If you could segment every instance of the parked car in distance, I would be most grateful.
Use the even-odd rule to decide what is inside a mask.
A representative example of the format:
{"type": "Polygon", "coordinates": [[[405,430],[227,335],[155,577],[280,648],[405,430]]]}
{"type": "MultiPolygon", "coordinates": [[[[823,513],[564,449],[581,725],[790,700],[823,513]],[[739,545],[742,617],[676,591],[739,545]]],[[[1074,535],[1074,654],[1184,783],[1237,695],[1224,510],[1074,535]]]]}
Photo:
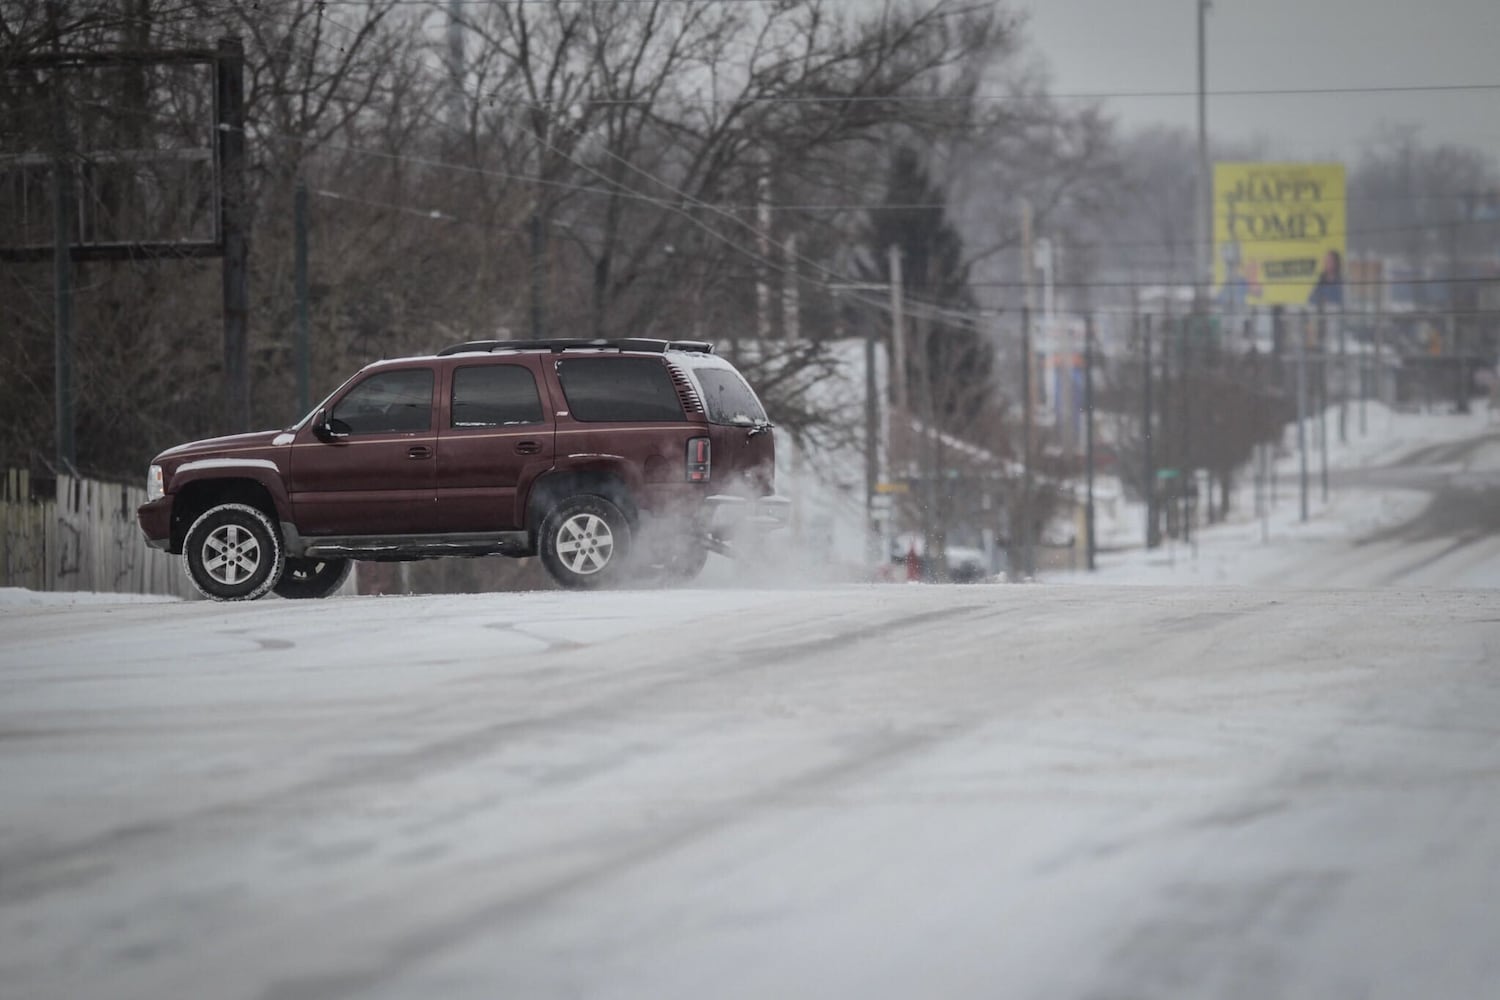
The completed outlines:
{"type": "Polygon", "coordinates": [[[540,556],[550,575],[565,588],[596,588],[647,574],[681,582],[697,575],[711,550],[732,554],[735,546],[786,523],[790,503],[775,493],[774,432],[758,397],[737,369],[705,342],[626,340],[472,341],[431,355],[382,361],[363,368],[289,429],[196,441],[163,451],[149,466],[148,500],[137,513],[148,544],[184,557],[187,574],[200,592],[217,600],[253,600],[271,591],[288,598],[326,597],[343,585],[353,559],[400,561],[459,555],[540,556]]]}

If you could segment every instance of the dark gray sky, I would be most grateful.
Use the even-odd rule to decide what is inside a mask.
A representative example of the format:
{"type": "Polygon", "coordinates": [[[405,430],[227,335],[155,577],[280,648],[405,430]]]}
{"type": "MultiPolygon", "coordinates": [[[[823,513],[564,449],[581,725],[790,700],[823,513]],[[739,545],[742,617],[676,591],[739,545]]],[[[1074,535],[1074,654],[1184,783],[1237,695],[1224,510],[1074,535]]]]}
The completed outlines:
{"type": "MultiPolygon", "coordinates": [[[[1208,89],[1409,86],[1468,83],[1500,83],[1500,0],[1214,0],[1208,15],[1208,89]]],[[[1196,87],[1196,0],[1016,0],[1029,14],[1028,33],[1049,71],[1056,92],[1192,90],[1196,87]]],[[[1231,140],[1265,139],[1269,156],[1292,158],[1353,158],[1362,140],[1372,136],[1383,123],[1418,123],[1428,141],[1459,141],[1482,149],[1500,164],[1500,91],[1235,97],[1209,98],[1210,134],[1231,140]]],[[[1162,123],[1196,127],[1193,99],[1117,99],[1107,105],[1124,126],[1162,123]]]]}

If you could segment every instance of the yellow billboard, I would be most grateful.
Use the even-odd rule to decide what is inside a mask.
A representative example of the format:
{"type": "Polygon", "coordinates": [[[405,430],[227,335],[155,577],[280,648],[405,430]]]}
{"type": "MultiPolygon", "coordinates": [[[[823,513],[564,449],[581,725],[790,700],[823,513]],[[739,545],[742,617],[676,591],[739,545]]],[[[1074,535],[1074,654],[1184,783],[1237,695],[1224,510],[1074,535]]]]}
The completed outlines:
{"type": "Polygon", "coordinates": [[[1345,166],[1338,163],[1217,163],[1214,168],[1214,293],[1217,304],[1225,307],[1342,305],[1343,299],[1343,266],[1346,250],[1345,166]]]}

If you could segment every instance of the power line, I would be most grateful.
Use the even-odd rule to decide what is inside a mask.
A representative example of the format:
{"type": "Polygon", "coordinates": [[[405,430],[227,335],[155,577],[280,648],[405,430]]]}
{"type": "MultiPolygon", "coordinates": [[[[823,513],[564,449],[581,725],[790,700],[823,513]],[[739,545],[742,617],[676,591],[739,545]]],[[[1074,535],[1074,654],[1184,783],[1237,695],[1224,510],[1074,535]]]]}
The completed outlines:
{"type": "MultiPolygon", "coordinates": [[[[678,214],[713,238],[772,272],[804,278],[781,264],[737,243],[686,211],[683,205],[652,197],[600,172],[542,138],[532,137],[576,166],[609,184],[613,191],[590,185],[579,185],[454,163],[445,160],[392,153],[325,141],[319,144],[323,149],[344,151],[433,167],[517,180],[527,183],[602,194],[645,202],[678,214]]],[[[759,237],[761,230],[717,206],[699,199],[608,149],[606,154],[634,172],[678,195],[683,203],[720,216],[759,237]]],[[[1057,282],[1054,287],[1070,288],[1145,287],[1172,282],[1136,282],[1057,282]]],[[[839,283],[847,283],[851,278],[803,255],[794,255],[795,260],[839,283]]],[[[944,306],[910,300],[915,309],[929,311],[927,318],[942,322],[956,314],[944,306]]],[[[1022,287],[1018,282],[970,282],[971,287],[1022,287]]],[[[266,130],[266,136],[305,144],[306,137],[282,135],[266,130]]],[[[1487,278],[1429,279],[1434,283],[1451,283],[1470,280],[1495,280],[1487,278]]],[[[888,310],[886,304],[871,300],[867,304],[888,310]]],[[[1263,282],[1263,284],[1306,284],[1302,282],[1263,282]]],[[[850,299],[860,301],[860,296],[851,294],[850,299]]],[[[966,323],[968,316],[958,313],[966,323]]]]}
{"type": "MultiPolygon", "coordinates": [[[[1482,308],[1396,308],[1388,306],[1382,308],[1364,307],[1351,309],[1335,307],[1324,315],[1329,318],[1382,320],[1395,324],[1449,317],[1479,318],[1500,316],[1500,309],[1482,308]]],[[[1136,316],[1191,321],[1196,318],[1192,313],[1160,307],[1148,307],[1126,304],[1109,305],[1102,304],[1083,309],[1060,311],[1058,317],[1080,318],[1089,314],[1128,317],[1136,316]]],[[[1235,311],[1210,311],[1204,315],[1216,319],[1237,322],[1250,318],[1252,308],[1261,318],[1269,318],[1273,307],[1268,304],[1235,311]]],[[[1317,316],[1314,306],[1290,304],[1283,307],[1285,316],[1291,319],[1311,319],[1317,316]]],[[[1014,319],[1019,319],[1019,310],[1004,314],[1014,319]]]]}
{"type": "MultiPolygon", "coordinates": [[[[1117,90],[1112,91],[1062,92],[1034,92],[1003,94],[980,94],[802,95],[776,95],[723,98],[677,96],[671,100],[683,103],[709,104],[930,103],[1001,103],[1044,100],[1068,100],[1095,101],[1129,99],[1176,99],[1197,98],[1197,90],[1117,90]]],[[[1500,82],[1413,85],[1378,85],[1331,87],[1225,89],[1206,92],[1209,98],[1234,98],[1296,96],[1381,95],[1404,93],[1437,93],[1490,92],[1500,90],[1500,82]]],[[[648,99],[626,98],[597,98],[585,102],[600,105],[625,105],[654,103],[648,99]]]]}
{"type": "MultiPolygon", "coordinates": [[[[397,212],[432,221],[452,222],[492,231],[527,232],[525,227],[491,224],[455,215],[436,209],[428,209],[356,196],[326,188],[316,188],[309,192],[327,198],[397,212]]],[[[908,311],[916,317],[948,325],[976,325],[980,320],[968,312],[907,296],[903,301],[908,311]]],[[[755,263],[818,287],[831,288],[836,282],[819,280],[793,272],[776,262],[769,260],[712,230],[707,231],[728,246],[750,257],[755,263]]],[[[868,299],[845,292],[848,299],[885,311],[889,311],[890,304],[880,299],[868,299]]],[[[760,274],[751,273],[737,276],[745,280],[759,280],[760,274]]],[[[824,269],[833,278],[843,278],[836,272],[824,269]]],[[[566,226],[575,237],[580,234],[566,226]]],[[[651,200],[649,196],[639,195],[643,199],[651,200]]]]}
{"type": "MultiPolygon", "coordinates": [[[[606,175],[533,132],[531,138],[574,165],[610,185],[615,190],[610,194],[647,201],[680,216],[732,250],[755,261],[766,270],[801,280],[801,275],[753,250],[739,244],[706,224],[679,205],[660,199],[654,199],[625,185],[623,181],[606,175]]],[[[748,229],[759,239],[764,235],[758,228],[711,204],[702,200],[606,148],[602,152],[630,170],[676,194],[687,203],[721,216],[737,226],[748,229]]],[[[792,258],[820,272],[837,284],[849,284],[851,279],[803,255],[793,253],[792,258]]],[[[909,302],[917,311],[926,311],[929,321],[944,322],[951,317],[942,306],[904,298],[903,304],[909,302]]],[[[419,62],[432,71],[432,66],[419,56],[419,62]]],[[[862,297],[855,293],[851,298],[857,301],[862,297]]],[[[889,310],[889,306],[881,302],[880,307],[889,310]]]]}
{"type": "MultiPolygon", "coordinates": [[[[599,186],[571,184],[433,158],[394,153],[328,141],[318,143],[320,151],[338,151],[431,167],[634,200],[660,207],[678,214],[726,246],[778,275],[791,275],[819,286],[855,280],[801,255],[796,258],[826,276],[825,280],[797,273],[722,234],[685,211],[684,207],[625,186],[566,156],[570,161],[616,187],[612,191],[599,186]]],[[[1126,281],[1054,282],[1052,287],[1066,289],[1140,289],[1179,284],[1178,278],[1164,277],[1126,281]]],[[[974,321],[966,314],[938,304],[909,297],[905,301],[914,314],[934,322],[970,325],[974,321]]],[[[759,229],[708,203],[696,200],[672,185],[625,161],[630,168],[651,177],[663,186],[681,195],[690,205],[708,210],[759,236],[759,229]]],[[[1443,279],[1412,279],[1400,283],[1444,284],[1500,281],[1500,277],[1465,276],[1443,279]]],[[[889,312],[889,303],[846,291],[846,299],[889,312]]],[[[1025,282],[1009,281],[968,281],[968,287],[1022,288],[1025,282]]],[[[257,129],[266,138],[298,143],[308,142],[307,138],[257,129]]],[[[428,211],[385,205],[414,215],[438,219],[428,211]]],[[[1392,280],[1381,282],[1344,282],[1346,287],[1398,283],[1392,280]]],[[[1262,286],[1292,285],[1305,286],[1307,282],[1263,281],[1262,286]]],[[[160,117],[164,114],[136,109],[108,109],[160,117]]],[[[346,195],[344,200],[359,200],[346,195]]]]}
{"type": "MultiPolygon", "coordinates": [[[[1389,278],[1382,280],[1345,280],[1339,283],[1345,288],[1358,287],[1385,287],[1396,285],[1500,284],[1500,274],[1492,275],[1465,275],[1443,278],[1389,278]]],[[[1098,288],[1139,289],[1183,286],[1187,283],[1180,277],[1167,277],[1156,279],[1063,281],[1051,282],[1054,289],[1085,289],[1098,288]]],[[[967,282],[969,287],[1024,288],[1028,285],[1025,281],[991,280],[967,282]]],[[[1264,280],[1256,283],[1260,287],[1308,287],[1309,282],[1288,280],[1264,280]]]]}
{"type": "MultiPolygon", "coordinates": [[[[681,207],[669,201],[626,187],[566,154],[561,154],[576,166],[597,176],[613,189],[594,184],[580,184],[404,153],[395,153],[331,141],[318,141],[319,149],[343,152],[441,169],[445,169],[571,191],[617,197],[678,211],[681,207]]],[[[709,211],[759,235],[759,231],[751,223],[730,214],[734,211],[749,211],[759,207],[751,205],[718,205],[698,199],[607,150],[611,157],[683,198],[687,204],[709,211]]],[[[1465,227],[1500,225],[1498,219],[1447,220],[1402,226],[1360,228],[1326,235],[1349,237],[1438,230],[1465,227]]],[[[1105,241],[1079,240],[1076,245],[1080,249],[1128,247],[1158,248],[1176,246],[1174,241],[1105,241]]],[[[953,207],[944,203],[914,203],[910,205],[892,206],[872,202],[843,205],[851,211],[875,211],[889,209],[953,207]]],[[[183,125],[181,120],[163,113],[142,109],[113,108],[94,102],[80,103],[113,113],[135,114],[183,125]]],[[[259,123],[251,122],[259,135],[280,141],[306,143],[308,138],[259,128],[259,123]]],[[[801,261],[840,281],[852,280],[847,276],[830,271],[811,258],[799,257],[801,261]]],[[[1241,245],[1289,242],[1278,238],[1252,239],[1237,240],[1241,245]]],[[[771,205],[772,209],[790,210],[799,207],[792,205],[771,205]]],[[[784,272],[775,262],[766,260],[766,264],[784,272]]],[[[1436,198],[1463,197],[1456,195],[1430,196],[1436,198]]],[[[1377,201],[1373,195],[1364,200],[1377,201]]]]}
{"type": "MultiPolygon", "coordinates": [[[[540,137],[533,137],[570,162],[608,184],[613,190],[546,180],[532,176],[510,174],[436,159],[396,154],[327,142],[320,144],[326,148],[421,164],[432,167],[461,170],[537,184],[588,192],[606,193],[611,196],[646,202],[680,215],[715,239],[770,271],[802,280],[812,280],[730,239],[686,211],[684,206],[691,206],[720,216],[760,237],[761,230],[720,207],[699,199],[609,150],[603,151],[630,170],[680,196],[683,205],[652,197],[598,171],[540,137]]],[[[974,326],[980,322],[978,317],[962,311],[908,298],[907,304],[914,314],[938,323],[974,326]]],[[[1429,87],[1292,89],[1288,88],[1255,92],[1282,94],[1375,92],[1411,91],[1415,90],[1500,89],[1500,85],[1444,85],[1429,87]]],[[[442,213],[387,203],[379,203],[320,189],[323,195],[367,204],[433,219],[455,219],[442,213]]],[[[1170,282],[1094,282],[1055,282],[1054,288],[1138,288],[1170,282]]],[[[794,259],[833,279],[844,282],[847,277],[807,257],[794,254],[794,259]]],[[[1496,278],[1463,276],[1445,279],[1412,279],[1404,283],[1414,284],[1437,283],[1449,284],[1463,282],[1500,280],[1496,278]]],[[[755,102],[778,101],[785,103],[802,103],[808,101],[847,101],[851,98],[834,96],[817,98],[791,97],[750,99],[755,102]]],[[[968,98],[934,95],[906,95],[899,99],[930,100],[964,100],[968,98]]],[[[850,299],[884,311],[890,307],[881,300],[869,300],[853,294],[850,299]]],[[[969,282],[974,287],[1022,287],[1020,282],[969,282]]],[[[1023,95],[979,95],[978,99],[1022,99],[1023,95]]],[[[286,136],[268,132],[267,136],[305,143],[305,137],[286,136]]],[[[1190,92],[1148,94],[1142,92],[1133,96],[1188,96],[1190,92]]],[[[1293,284],[1302,286],[1306,283],[1267,281],[1263,285],[1293,284]]],[[[1383,284],[1387,282],[1345,282],[1352,286],[1363,284],[1383,284]]],[[[856,98],[856,100],[892,100],[888,97],[856,98]]],[[[1057,96],[1132,96],[1128,94],[1112,95],[1052,95],[1057,96]]],[[[620,100],[593,103],[645,103],[620,100]]],[[[348,31],[353,30],[331,21],[329,23],[348,31]]],[[[297,26],[297,30],[305,32],[307,26],[297,26]]],[[[1420,226],[1404,228],[1426,229],[1432,227],[1420,226]]],[[[876,205],[863,208],[889,208],[876,205]]],[[[1472,224],[1483,220],[1465,220],[1472,224]]]]}
{"type": "MultiPolygon", "coordinates": [[[[610,6],[652,5],[668,3],[696,4],[706,6],[716,6],[734,3],[743,4],[759,4],[780,3],[784,0],[503,0],[511,5],[542,6],[571,5],[610,6]]],[[[427,7],[439,11],[455,0],[373,0],[389,7],[427,7]]],[[[320,0],[325,6],[338,7],[367,6],[374,5],[371,0],[320,0]]],[[[491,7],[502,0],[456,0],[459,5],[491,7]]]]}
{"type": "MultiPolygon", "coordinates": [[[[953,207],[950,202],[917,202],[888,204],[878,201],[859,201],[855,202],[821,202],[774,204],[765,206],[774,211],[810,211],[899,210],[927,210],[953,207]]],[[[1381,195],[1348,195],[1341,201],[1345,203],[1423,201],[1456,201],[1471,200],[1500,202],[1500,183],[1493,189],[1436,193],[1396,193],[1381,195]]],[[[721,206],[728,209],[751,210],[762,206],[743,204],[726,204],[721,206]]],[[[1334,198],[1324,202],[1335,202],[1334,198]]],[[[1312,205],[1321,202],[1307,202],[1312,205]]]]}

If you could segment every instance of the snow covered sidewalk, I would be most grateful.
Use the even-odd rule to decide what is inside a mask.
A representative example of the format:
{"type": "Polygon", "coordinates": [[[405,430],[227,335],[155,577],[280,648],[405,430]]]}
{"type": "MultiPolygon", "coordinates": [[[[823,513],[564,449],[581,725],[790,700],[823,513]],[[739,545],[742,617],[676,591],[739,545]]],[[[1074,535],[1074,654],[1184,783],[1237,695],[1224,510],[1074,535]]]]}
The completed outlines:
{"type": "Polygon", "coordinates": [[[1248,471],[1242,474],[1228,522],[1199,527],[1191,545],[1169,540],[1152,552],[1141,547],[1145,512],[1141,504],[1127,504],[1099,527],[1103,543],[1126,543],[1124,550],[1100,553],[1096,573],[1051,574],[1045,579],[1052,583],[1287,585],[1298,587],[1366,587],[1400,585],[1433,588],[1500,588],[1500,535],[1492,532],[1482,511],[1449,510],[1483,504],[1488,496],[1500,504],[1500,429],[1479,406],[1470,414],[1396,412],[1380,404],[1368,404],[1365,435],[1359,434],[1358,404],[1350,404],[1347,445],[1337,442],[1337,406],[1328,413],[1329,498],[1323,501],[1316,421],[1308,422],[1309,519],[1301,522],[1295,425],[1287,431],[1292,448],[1277,461],[1274,498],[1263,515],[1257,517],[1253,479],[1248,471]],[[1439,501],[1467,496],[1471,504],[1439,501]]]}

